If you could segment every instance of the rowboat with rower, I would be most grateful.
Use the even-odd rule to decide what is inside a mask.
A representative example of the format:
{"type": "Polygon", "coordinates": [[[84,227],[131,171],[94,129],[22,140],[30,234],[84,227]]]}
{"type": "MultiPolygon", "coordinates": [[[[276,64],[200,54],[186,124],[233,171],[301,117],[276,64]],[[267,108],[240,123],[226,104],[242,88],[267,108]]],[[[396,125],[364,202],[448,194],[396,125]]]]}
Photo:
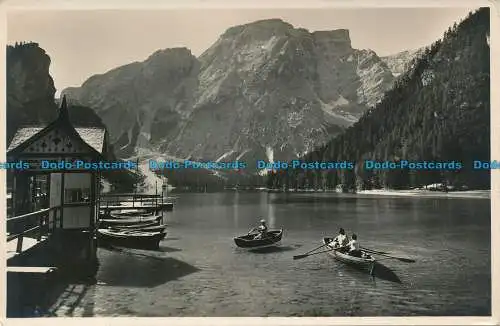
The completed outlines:
{"type": "Polygon", "coordinates": [[[275,230],[269,230],[265,221],[266,220],[260,219],[260,225],[250,230],[246,235],[235,237],[234,240],[235,243],[238,247],[248,249],[260,249],[272,247],[279,245],[282,239],[283,233],[283,229],[275,230]]]}
{"type": "Polygon", "coordinates": [[[374,250],[360,246],[357,240],[357,234],[352,234],[350,242],[348,239],[343,229],[340,229],[338,236],[334,238],[328,237],[324,237],[322,240],[322,245],[302,255],[297,255],[292,258],[295,260],[322,253],[326,253],[336,260],[348,265],[357,267],[361,269],[369,271],[372,276],[374,275],[375,267],[378,260],[373,256],[382,256],[382,259],[395,259],[407,263],[414,263],[415,261],[411,259],[392,256],[386,253],[386,252],[374,250]],[[325,250],[316,251],[322,248],[325,250]]]}

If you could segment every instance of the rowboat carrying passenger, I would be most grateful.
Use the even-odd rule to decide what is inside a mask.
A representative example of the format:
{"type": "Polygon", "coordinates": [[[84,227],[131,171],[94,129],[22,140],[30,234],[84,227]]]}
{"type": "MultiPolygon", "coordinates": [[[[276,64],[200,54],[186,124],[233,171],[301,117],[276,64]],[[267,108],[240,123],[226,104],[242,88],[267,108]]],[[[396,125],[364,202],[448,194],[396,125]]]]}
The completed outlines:
{"type": "MultiPolygon", "coordinates": [[[[371,272],[376,260],[370,255],[365,251],[361,250],[361,257],[357,257],[350,255],[347,251],[343,250],[330,250],[326,252],[333,258],[346,264],[358,267],[367,270],[371,272]]],[[[333,249],[338,248],[333,243],[333,238],[323,237],[323,242],[329,249],[333,249]]]]}

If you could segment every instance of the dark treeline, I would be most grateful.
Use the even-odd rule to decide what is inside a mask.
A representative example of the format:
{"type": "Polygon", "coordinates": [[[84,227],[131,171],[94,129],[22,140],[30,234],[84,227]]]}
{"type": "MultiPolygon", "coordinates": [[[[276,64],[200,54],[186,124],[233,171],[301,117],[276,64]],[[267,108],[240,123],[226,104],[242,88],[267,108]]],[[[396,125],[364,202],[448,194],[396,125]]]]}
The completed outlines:
{"type": "Polygon", "coordinates": [[[406,189],[436,183],[479,189],[490,189],[490,171],[472,170],[472,160],[490,160],[490,50],[487,41],[490,25],[489,8],[482,8],[470,14],[459,24],[449,28],[442,40],[437,41],[412,63],[412,68],[398,80],[392,90],[388,91],[382,101],[342,134],[323,146],[303,157],[303,161],[348,161],[359,162],[354,170],[286,170],[271,174],[266,181],[269,188],[299,189],[304,188],[331,189],[340,184],[352,189],[366,189],[379,188],[406,189]],[[364,169],[362,162],[369,159],[397,161],[403,159],[411,161],[461,161],[464,166],[461,170],[447,171],[427,171],[405,170],[373,171],[364,169]]]}
{"type": "Polygon", "coordinates": [[[14,51],[18,50],[22,50],[22,49],[31,47],[36,48],[40,47],[38,46],[40,45],[36,42],[30,41],[22,41],[20,42],[15,42],[15,44],[13,45],[7,45],[7,53],[8,55],[14,53],[14,51]]]}
{"type": "Polygon", "coordinates": [[[247,173],[243,170],[238,171],[232,170],[219,170],[219,171],[203,169],[176,169],[170,170],[166,169],[162,171],[162,173],[157,172],[157,174],[162,175],[168,178],[168,183],[179,190],[212,191],[222,190],[228,188],[257,188],[265,185],[266,178],[262,176],[250,173],[247,173]]]}

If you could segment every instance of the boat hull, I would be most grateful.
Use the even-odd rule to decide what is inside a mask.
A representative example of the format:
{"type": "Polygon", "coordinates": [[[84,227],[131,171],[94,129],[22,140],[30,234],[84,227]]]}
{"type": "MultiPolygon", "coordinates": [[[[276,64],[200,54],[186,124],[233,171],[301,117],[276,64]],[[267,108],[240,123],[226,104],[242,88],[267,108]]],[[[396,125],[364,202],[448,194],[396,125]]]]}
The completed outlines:
{"type": "MultiPolygon", "coordinates": [[[[363,252],[367,256],[363,257],[357,257],[347,254],[349,253],[342,252],[338,250],[332,250],[327,253],[328,255],[337,260],[348,265],[356,267],[365,270],[371,271],[374,265],[376,260],[371,256],[363,252]]],[[[331,238],[323,238],[323,243],[326,244],[330,248],[334,248],[334,246],[329,244],[331,242],[331,238]]]]}
{"type": "Polygon", "coordinates": [[[150,213],[144,212],[131,212],[129,213],[110,213],[109,218],[118,219],[126,219],[140,217],[150,217],[155,215],[150,213]]]}
{"type": "Polygon", "coordinates": [[[98,229],[98,237],[100,244],[105,245],[115,245],[132,248],[139,249],[159,249],[159,242],[166,236],[166,232],[153,232],[131,231],[116,231],[108,229],[98,229]]]}
{"type": "Polygon", "coordinates": [[[99,227],[101,228],[105,228],[111,226],[128,225],[147,224],[154,223],[152,222],[157,223],[161,220],[162,216],[158,215],[159,216],[154,216],[141,218],[115,219],[101,219],[99,223],[99,227]]]}
{"type": "Polygon", "coordinates": [[[110,228],[127,229],[143,229],[151,227],[160,227],[159,222],[153,221],[154,222],[141,223],[135,224],[131,224],[125,225],[117,224],[109,226],[110,228]]]}
{"type": "Polygon", "coordinates": [[[238,247],[248,249],[259,249],[271,247],[279,245],[282,239],[283,231],[281,228],[280,230],[268,231],[269,236],[263,239],[253,239],[254,235],[246,235],[234,238],[234,242],[238,247]]]}
{"type": "Polygon", "coordinates": [[[110,229],[121,230],[135,230],[147,232],[161,232],[166,233],[165,228],[166,230],[166,225],[147,225],[143,226],[137,225],[132,226],[120,226],[110,227],[110,229]]]}

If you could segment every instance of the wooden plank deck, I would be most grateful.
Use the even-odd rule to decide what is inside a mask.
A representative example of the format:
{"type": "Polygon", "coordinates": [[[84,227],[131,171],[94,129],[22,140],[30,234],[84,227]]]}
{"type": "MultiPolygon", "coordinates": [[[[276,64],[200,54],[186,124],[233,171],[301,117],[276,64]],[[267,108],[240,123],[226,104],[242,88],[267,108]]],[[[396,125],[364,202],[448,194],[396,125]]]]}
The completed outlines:
{"type": "Polygon", "coordinates": [[[44,242],[47,238],[46,237],[42,237],[41,241],[37,241],[37,240],[32,238],[24,237],[23,239],[22,248],[20,253],[16,252],[17,244],[19,240],[18,238],[11,241],[7,242],[7,255],[6,260],[10,259],[17,255],[26,251],[40,243],[44,242]]]}
{"type": "Polygon", "coordinates": [[[37,267],[17,266],[7,266],[7,272],[20,273],[30,273],[43,274],[51,272],[57,270],[57,268],[55,267],[45,267],[47,266],[37,267]]]}

